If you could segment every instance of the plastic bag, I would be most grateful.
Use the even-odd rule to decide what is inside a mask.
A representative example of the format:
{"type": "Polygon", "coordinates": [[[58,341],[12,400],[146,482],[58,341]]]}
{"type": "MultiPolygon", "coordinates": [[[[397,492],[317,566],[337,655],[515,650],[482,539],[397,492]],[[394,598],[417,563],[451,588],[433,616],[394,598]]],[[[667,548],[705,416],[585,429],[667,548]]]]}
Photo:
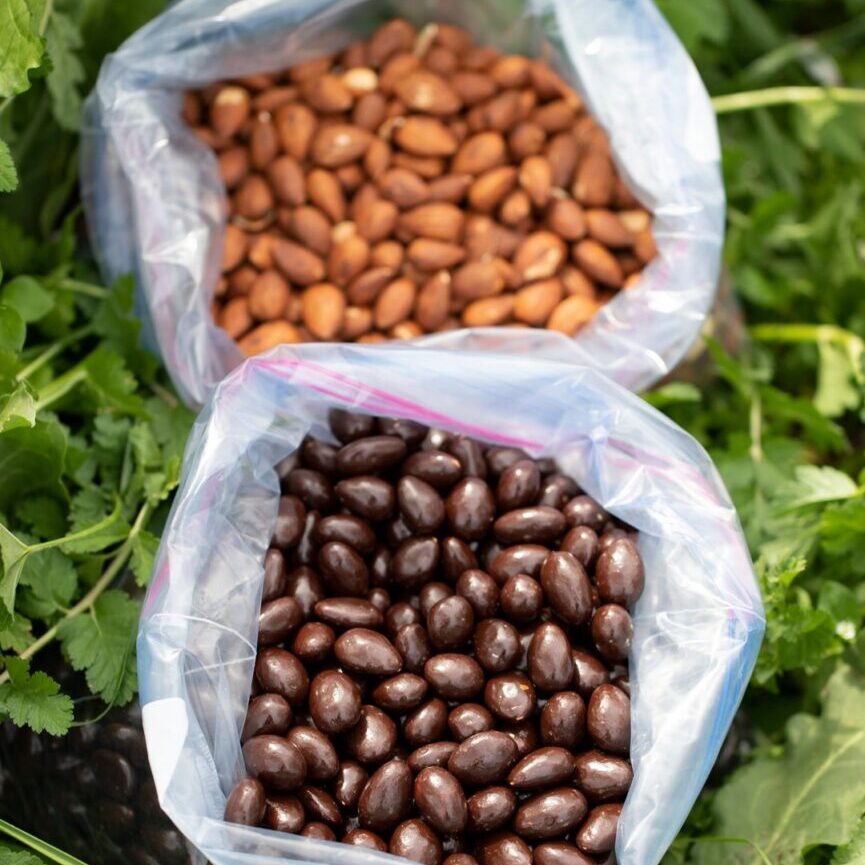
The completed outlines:
{"type": "Polygon", "coordinates": [[[481,42],[532,55],[548,46],[558,70],[583,94],[594,116],[608,132],[621,176],[655,216],[654,230],[659,253],[637,285],[617,295],[574,340],[557,333],[490,328],[431,337],[435,345],[458,349],[495,348],[595,366],[632,390],[644,388],[668,372],[697,336],[715,290],[723,235],[724,200],[715,117],[693,63],[650,0],[471,0],[182,0],[133,36],[106,61],[86,109],[81,168],[83,200],[94,244],[107,280],[133,271],[140,287],[137,310],[145,318],[151,346],[158,348],[184,400],[199,405],[222,376],[242,359],[236,345],[211,321],[210,304],[219,272],[225,215],[224,193],[213,155],[180,120],[181,91],[228,77],[279,69],[345,45],[395,13],[419,23],[444,19],[467,27],[481,42]]]}
{"type": "Polygon", "coordinates": [[[587,368],[492,353],[455,354],[411,347],[314,345],[281,348],[246,363],[220,384],[195,426],[186,453],[183,481],[161,543],[140,626],[138,664],[147,745],[162,805],[183,832],[216,865],[269,865],[286,859],[352,865],[388,862],[375,852],[221,822],[226,795],[243,771],[239,739],[252,679],[264,558],[276,517],[280,483],[273,465],[294,451],[308,432],[330,439],[326,417],[331,407],[410,419],[491,442],[522,447],[533,456],[552,455],[584,490],[637,530],[647,576],[645,591],[634,611],[635,630],[631,660],[633,783],[620,820],[616,850],[620,865],[656,865],[686,817],[712,765],[749,678],[764,630],[762,605],[736,514],[709,458],[696,441],[634,395],[587,368]]]}

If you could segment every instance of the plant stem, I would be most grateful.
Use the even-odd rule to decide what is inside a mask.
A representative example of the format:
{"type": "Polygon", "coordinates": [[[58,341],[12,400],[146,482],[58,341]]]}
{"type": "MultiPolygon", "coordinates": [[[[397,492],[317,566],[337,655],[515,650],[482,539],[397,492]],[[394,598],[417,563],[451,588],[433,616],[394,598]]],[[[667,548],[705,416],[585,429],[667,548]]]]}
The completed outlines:
{"type": "Polygon", "coordinates": [[[85,325],[69,334],[51,345],[28,364],[16,373],[16,380],[21,381],[27,379],[66,348],[84,338],[92,333],[92,325],[85,325]]]}
{"type": "Polygon", "coordinates": [[[80,383],[87,379],[87,371],[80,367],[71,369],[56,379],[41,392],[40,397],[35,406],[37,412],[42,410],[55,401],[63,397],[80,383]]]}
{"type": "Polygon", "coordinates": [[[828,101],[833,102],[865,105],[865,89],[859,88],[803,86],[779,86],[718,96],[711,100],[717,115],[778,105],[815,103],[828,101]]]}
{"type": "MultiPolygon", "coordinates": [[[[65,614],[61,621],[73,618],[90,610],[101,595],[111,584],[125,565],[131,554],[134,541],[146,524],[153,511],[153,505],[148,501],[142,505],[126,539],[116,552],[111,562],[102,575],[83,598],[65,614]]],[[[50,628],[17,656],[22,659],[28,659],[54,640],[57,634],[59,622],[50,628]]],[[[0,675],[0,685],[9,679],[8,671],[0,675]]]]}
{"type": "Polygon", "coordinates": [[[55,282],[54,286],[60,289],[87,295],[101,299],[107,297],[111,292],[104,287],[83,281],[70,278],[65,278],[55,282]]]}
{"type": "Polygon", "coordinates": [[[40,839],[4,820],[0,819],[0,832],[12,838],[17,842],[52,861],[61,865],[87,865],[79,859],[40,839]]]}
{"type": "Polygon", "coordinates": [[[775,324],[754,325],[750,330],[751,337],[764,342],[805,343],[835,343],[846,351],[851,364],[856,381],[861,384],[865,383],[865,372],[862,368],[862,360],[865,355],[865,341],[855,333],[835,325],[823,324],[819,325],[805,324],[775,324]]]}

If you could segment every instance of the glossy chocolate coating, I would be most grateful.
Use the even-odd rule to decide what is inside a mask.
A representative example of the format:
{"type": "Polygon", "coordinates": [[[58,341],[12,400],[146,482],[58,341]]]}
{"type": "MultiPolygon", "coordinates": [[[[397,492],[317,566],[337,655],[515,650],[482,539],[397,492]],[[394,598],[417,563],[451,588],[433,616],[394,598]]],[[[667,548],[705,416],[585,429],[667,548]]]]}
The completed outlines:
{"type": "Polygon", "coordinates": [[[339,770],[339,760],[336,750],[328,737],[313,727],[303,725],[293,727],[288,733],[286,738],[300,750],[304,757],[307,769],[307,778],[313,781],[323,781],[333,778],[339,770]]]}
{"type": "Polygon", "coordinates": [[[586,708],[584,700],[578,693],[571,691],[561,691],[550,697],[541,710],[539,726],[541,739],[545,745],[562,747],[571,750],[575,749],[584,739],[586,724],[586,708]]]}
{"type": "Polygon", "coordinates": [[[394,759],[379,767],[370,778],[363,790],[358,803],[358,815],[362,826],[378,833],[386,832],[392,828],[406,816],[410,808],[413,790],[413,778],[407,764],[401,760],[394,759]]]}
{"type": "Polygon", "coordinates": [[[517,799],[515,794],[508,788],[504,786],[492,786],[479,791],[471,796],[467,801],[469,829],[476,832],[490,832],[499,829],[508,823],[516,810],[517,799]]]}
{"type": "Polygon", "coordinates": [[[628,760],[596,750],[592,750],[578,755],[575,759],[576,778],[580,788],[590,801],[601,802],[625,797],[633,778],[633,771],[628,760]]]}
{"type": "Polygon", "coordinates": [[[622,808],[621,804],[606,804],[595,807],[591,810],[575,837],[578,848],[585,853],[595,856],[599,856],[609,852],[614,848],[618,821],[622,808]]]}
{"type": "Polygon", "coordinates": [[[331,670],[320,673],[313,679],[309,691],[309,709],[317,728],[328,734],[342,733],[350,729],[360,720],[361,708],[361,696],[359,688],[353,680],[343,673],[331,670]]]}
{"type": "Polygon", "coordinates": [[[517,746],[510,736],[500,731],[488,731],[476,734],[463,741],[450,756],[447,766],[448,770],[466,785],[477,787],[487,786],[501,781],[517,758],[517,746]]]}
{"type": "Polygon", "coordinates": [[[559,787],[534,796],[521,804],[517,810],[513,823],[515,831],[524,838],[534,840],[560,837],[574,830],[583,820],[588,810],[586,800],[582,793],[572,787],[559,787]]]}
{"type": "Polygon", "coordinates": [[[380,478],[368,475],[362,475],[340,480],[335,487],[335,492],[341,503],[355,514],[373,522],[379,522],[387,519],[393,515],[396,504],[396,494],[392,485],[380,478]]]}
{"type": "Polygon", "coordinates": [[[429,450],[416,452],[408,457],[403,465],[403,474],[418,478],[438,490],[447,490],[463,476],[463,467],[456,457],[443,451],[429,450]]]}
{"type": "Polygon", "coordinates": [[[259,825],[264,817],[265,807],[265,791],[261,781],[247,777],[234,786],[226,802],[224,814],[224,819],[228,822],[251,826],[259,825]]]}
{"type": "Polygon", "coordinates": [[[352,628],[340,635],[336,640],[334,650],[336,657],[344,669],[366,674],[380,676],[388,676],[399,672],[402,666],[402,660],[400,654],[384,634],[365,628],[352,628]]]}
{"type": "Polygon", "coordinates": [[[516,789],[523,791],[531,791],[543,789],[569,781],[574,775],[574,760],[569,751],[560,747],[543,747],[532,752],[524,757],[513,767],[508,776],[508,783],[516,789]]]}
{"type": "Polygon", "coordinates": [[[421,814],[434,829],[444,834],[460,833],[465,827],[467,820],[467,809],[465,795],[459,781],[446,769],[438,767],[429,767],[421,770],[416,777],[414,785],[414,798],[421,814]]]}
{"type": "Polygon", "coordinates": [[[614,663],[626,660],[630,650],[633,634],[633,623],[626,609],[618,604],[605,604],[597,609],[592,617],[591,626],[592,639],[600,655],[609,662],[614,663]]]}
{"type": "Polygon", "coordinates": [[[423,865],[440,865],[443,855],[443,851],[441,841],[434,831],[421,820],[411,819],[403,822],[395,829],[391,837],[388,850],[391,854],[415,861],[423,865]]]}
{"type": "Polygon", "coordinates": [[[488,680],[484,692],[484,702],[491,712],[499,718],[507,722],[519,722],[525,720],[533,714],[536,704],[536,696],[534,688],[530,680],[521,673],[505,673],[488,680]]]}
{"type": "Polygon", "coordinates": [[[605,751],[622,754],[628,754],[630,742],[630,700],[623,691],[611,684],[603,684],[594,690],[588,704],[587,715],[587,730],[592,740],[605,751]]]}
{"type": "Polygon", "coordinates": [[[264,734],[285,735],[292,721],[293,715],[291,707],[284,697],[275,693],[265,693],[253,698],[250,702],[241,735],[242,743],[255,736],[264,734]]]}
{"type": "Polygon", "coordinates": [[[262,735],[249,739],[243,746],[243,755],[248,772],[268,787],[280,791],[289,791],[297,789],[305,781],[307,769],[305,760],[299,749],[289,741],[282,737],[270,735],[262,735]]]}

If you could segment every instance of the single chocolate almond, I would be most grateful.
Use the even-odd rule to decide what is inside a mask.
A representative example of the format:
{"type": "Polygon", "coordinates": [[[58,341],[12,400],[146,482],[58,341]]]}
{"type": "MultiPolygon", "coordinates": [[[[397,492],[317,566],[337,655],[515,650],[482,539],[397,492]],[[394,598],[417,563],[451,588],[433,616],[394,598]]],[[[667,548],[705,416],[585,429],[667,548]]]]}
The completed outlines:
{"type": "Polygon", "coordinates": [[[303,294],[303,307],[302,314],[304,324],[315,337],[322,340],[329,340],[334,338],[342,328],[346,302],[344,293],[336,286],[329,283],[318,283],[307,288],[303,294]]]}

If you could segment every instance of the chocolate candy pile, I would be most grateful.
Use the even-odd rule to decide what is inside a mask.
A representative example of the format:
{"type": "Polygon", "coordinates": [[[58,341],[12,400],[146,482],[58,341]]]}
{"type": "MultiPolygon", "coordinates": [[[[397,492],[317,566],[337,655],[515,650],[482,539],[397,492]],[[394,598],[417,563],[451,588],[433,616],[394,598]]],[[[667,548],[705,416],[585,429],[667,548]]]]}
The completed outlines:
{"type": "Polygon", "coordinates": [[[185,96],[184,116],[199,138],[216,152],[230,213],[213,310],[215,321],[251,355],[281,343],[326,340],[377,342],[462,327],[509,325],[542,327],[574,335],[615,293],[632,285],[656,252],[649,215],[618,177],[605,133],[585,110],[582,100],[545,62],[476,45],[468,33],[448,24],[431,24],[417,32],[407,21],[396,19],[340,51],[277,72],[217,83],[185,96]]]}
{"type": "Polygon", "coordinates": [[[633,629],[628,610],[643,590],[644,568],[632,536],[548,459],[533,460],[517,448],[490,446],[409,422],[334,411],[330,418],[336,446],[311,437],[279,468],[283,490],[272,546],[267,552],[254,687],[242,735],[247,774],[228,795],[226,820],[383,850],[430,865],[585,865],[612,851],[622,801],[631,785],[629,684],[626,663],[633,629]]]}

